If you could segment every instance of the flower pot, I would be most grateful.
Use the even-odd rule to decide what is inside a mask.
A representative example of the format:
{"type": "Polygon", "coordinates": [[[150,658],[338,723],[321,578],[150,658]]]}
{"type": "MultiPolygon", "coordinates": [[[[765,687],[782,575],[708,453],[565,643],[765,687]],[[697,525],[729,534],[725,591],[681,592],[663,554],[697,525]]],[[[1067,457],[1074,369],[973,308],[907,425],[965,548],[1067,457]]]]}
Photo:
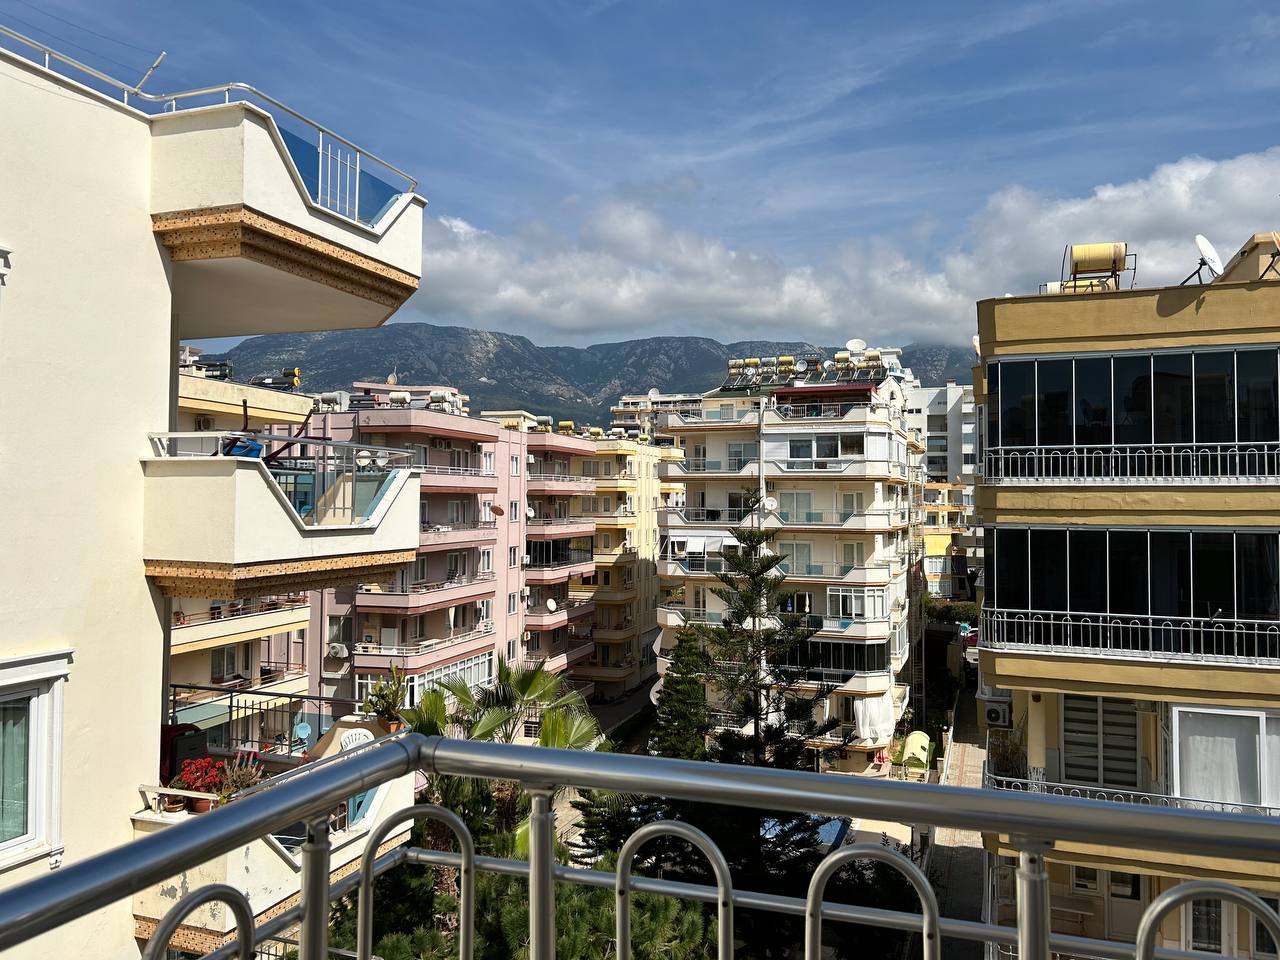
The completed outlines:
{"type": "Polygon", "coordinates": [[[161,798],[161,807],[164,813],[174,813],[182,811],[186,808],[187,803],[187,799],[181,796],[163,795],[161,798]]]}
{"type": "Polygon", "coordinates": [[[384,721],[384,725],[390,733],[398,732],[406,728],[406,724],[401,720],[397,719],[397,720],[384,721]]]}
{"type": "Polygon", "coordinates": [[[209,812],[212,806],[213,798],[209,797],[195,797],[187,799],[187,806],[190,811],[197,814],[209,812]]]}

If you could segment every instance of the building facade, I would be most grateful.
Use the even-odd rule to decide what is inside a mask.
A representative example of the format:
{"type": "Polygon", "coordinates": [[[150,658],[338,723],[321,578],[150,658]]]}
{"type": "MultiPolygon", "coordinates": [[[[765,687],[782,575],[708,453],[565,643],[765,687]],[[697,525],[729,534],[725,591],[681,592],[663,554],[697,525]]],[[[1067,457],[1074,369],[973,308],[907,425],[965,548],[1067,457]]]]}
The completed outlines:
{"type": "MultiPolygon", "coordinates": [[[[12,509],[0,562],[8,588],[0,601],[0,889],[34,879],[178,822],[189,814],[161,812],[153,801],[171,728],[169,673],[184,671],[198,644],[226,650],[222,627],[178,622],[187,610],[209,612],[215,600],[256,602],[373,574],[413,554],[418,477],[398,460],[357,475],[342,445],[322,442],[240,449],[219,431],[218,409],[210,430],[181,430],[197,405],[224,402],[179,374],[178,344],[185,339],[378,326],[419,286],[423,203],[413,181],[343,140],[343,157],[363,160],[364,191],[320,190],[315,182],[322,129],[292,114],[286,139],[275,116],[230,84],[211,97],[176,94],[163,105],[35,41],[9,33],[0,55],[0,160],[11,188],[0,191],[0,322],[6,415],[0,423],[0,491],[12,509]],[[41,469],[32,424],[46,436],[67,438],[78,466],[41,469]],[[71,384],[88,403],[49,403],[59,384],[71,384]],[[347,496],[373,486],[377,502],[347,496]]],[[[133,958],[181,889],[229,873],[225,857],[199,874],[121,901],[10,952],[16,957],[133,958]]],[[[240,849],[246,863],[262,866],[244,888],[259,916],[298,896],[296,863],[258,840],[240,849]]],[[[184,925],[181,944],[199,950],[221,942],[231,927],[226,911],[208,907],[184,925]]],[[[295,417],[286,402],[245,390],[252,424],[295,417]]],[[[317,756],[337,744],[337,717],[328,728],[290,729],[317,756]]],[[[363,850],[359,837],[348,832],[331,865],[339,871],[363,850]]],[[[375,806],[404,803],[389,783],[375,791],[375,806]]],[[[248,666],[254,683],[264,681],[259,650],[248,666]]],[[[262,629],[295,629],[293,619],[262,629]]]]}
{"type": "Polygon", "coordinates": [[[717,622],[724,604],[712,593],[724,553],[740,548],[733,532],[739,525],[757,523],[776,532],[769,547],[787,558],[780,567],[793,593],[788,610],[810,615],[818,630],[802,655],[814,683],[836,687],[822,706],[847,744],[830,768],[853,773],[866,768],[889,743],[907,707],[910,689],[902,673],[910,656],[908,576],[913,528],[909,480],[919,449],[908,432],[905,410],[909,371],[902,370],[896,349],[836,353],[835,359],[778,357],[732,361],[724,385],[704,396],[701,410],[667,415],[660,429],[678,440],[684,459],[664,465],[664,477],[683,484],[682,505],[669,499],[662,516],[660,572],[664,579],[660,650],[671,650],[680,627],[691,622],[717,622]]]}
{"type": "MultiPolygon", "coordinates": [[[[1090,797],[1127,804],[1270,814],[1280,811],[1280,562],[1280,460],[1277,372],[1280,356],[1280,278],[1267,269],[1278,253],[1273,233],[1251,237],[1212,284],[1117,291],[1118,283],[1072,284],[1067,292],[982,301],[977,307],[981,354],[977,392],[984,405],[983,475],[979,498],[987,556],[980,648],[980,716],[990,735],[985,783],[991,788],[1090,797]]],[[[1132,941],[1140,914],[1155,896],[1188,878],[1220,878],[1248,886],[1275,906],[1280,877],[1273,864],[1120,851],[1096,844],[1059,844],[1049,855],[1054,929],[1132,941]]],[[[1275,955],[1276,943],[1236,906],[1205,898],[1170,916],[1159,930],[1163,946],[1251,957],[1275,955]]],[[[1010,923],[1010,838],[990,836],[993,916],[1010,923]]]]}

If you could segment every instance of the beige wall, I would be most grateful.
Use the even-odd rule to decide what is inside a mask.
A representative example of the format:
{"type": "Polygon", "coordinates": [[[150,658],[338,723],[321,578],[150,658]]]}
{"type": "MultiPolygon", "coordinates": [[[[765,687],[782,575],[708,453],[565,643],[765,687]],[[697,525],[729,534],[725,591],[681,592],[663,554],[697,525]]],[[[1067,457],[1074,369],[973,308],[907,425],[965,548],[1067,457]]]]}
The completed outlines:
{"type": "MultiPolygon", "coordinates": [[[[65,686],[62,825],[66,864],[132,840],[130,814],[140,806],[136,788],[157,778],[164,638],[162,605],[145,580],[142,564],[142,459],[149,454],[147,432],[167,430],[172,349],[167,259],[152,235],[149,216],[150,132],[147,123],[128,110],[73,93],[32,72],[0,60],[0,164],[6,186],[0,190],[0,245],[12,248],[12,271],[0,293],[0,380],[5,388],[0,426],[0,498],[8,505],[4,549],[0,551],[0,661],[11,655],[72,646],[76,654],[65,686]]],[[[5,955],[17,958],[92,957],[108,960],[137,956],[128,899],[5,955]]],[[[49,874],[50,864],[44,857],[17,868],[0,868],[0,888],[49,874]]]]}

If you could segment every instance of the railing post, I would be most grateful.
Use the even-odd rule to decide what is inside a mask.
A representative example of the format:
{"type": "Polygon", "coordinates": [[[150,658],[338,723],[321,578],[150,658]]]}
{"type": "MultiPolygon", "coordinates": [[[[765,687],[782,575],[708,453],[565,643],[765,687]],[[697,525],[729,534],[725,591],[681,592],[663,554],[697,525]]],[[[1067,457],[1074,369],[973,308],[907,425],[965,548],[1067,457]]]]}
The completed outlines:
{"type": "Polygon", "coordinates": [[[531,798],[531,810],[529,834],[529,888],[530,960],[555,960],[555,944],[554,845],[554,816],[551,787],[525,787],[531,798]]]}
{"type": "Polygon", "coordinates": [[[1049,880],[1044,854],[1050,844],[1027,840],[1019,852],[1019,864],[1016,872],[1018,951],[1019,960],[1049,960],[1050,913],[1049,880]]]}
{"type": "Polygon", "coordinates": [[[301,881],[301,903],[303,911],[299,942],[299,960],[326,960],[328,952],[329,894],[330,856],[331,851],[328,817],[323,815],[308,823],[306,840],[301,847],[302,872],[301,881]]]}

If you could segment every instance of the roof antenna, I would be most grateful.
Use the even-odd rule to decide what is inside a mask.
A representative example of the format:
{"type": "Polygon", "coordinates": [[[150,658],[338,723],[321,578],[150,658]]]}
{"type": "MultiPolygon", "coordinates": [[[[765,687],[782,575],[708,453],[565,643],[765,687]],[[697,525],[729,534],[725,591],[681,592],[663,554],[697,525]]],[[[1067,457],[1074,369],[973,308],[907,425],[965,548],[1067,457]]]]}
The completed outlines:
{"type": "Polygon", "coordinates": [[[139,82],[134,86],[134,93],[141,93],[141,88],[165,59],[168,54],[162,50],[153,63],[147,70],[139,82]]]}

